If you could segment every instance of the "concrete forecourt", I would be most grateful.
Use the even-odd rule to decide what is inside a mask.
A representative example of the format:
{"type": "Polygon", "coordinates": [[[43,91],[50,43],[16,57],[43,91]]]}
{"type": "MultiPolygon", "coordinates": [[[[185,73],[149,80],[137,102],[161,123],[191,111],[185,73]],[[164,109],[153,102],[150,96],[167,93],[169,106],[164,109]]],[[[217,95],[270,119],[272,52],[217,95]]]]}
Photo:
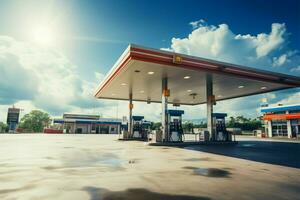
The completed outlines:
{"type": "Polygon", "coordinates": [[[249,138],[236,138],[240,141],[238,145],[214,146],[192,146],[184,148],[151,146],[139,141],[118,141],[118,135],[88,135],[64,134],[60,135],[42,134],[21,134],[15,135],[1,134],[0,156],[0,199],[22,199],[26,200],[43,199],[65,199],[82,200],[87,199],[94,200],[99,199],[110,200],[123,199],[130,200],[143,199],[156,200],[160,199],[171,200],[234,199],[298,199],[300,188],[300,163],[299,158],[300,146],[297,142],[282,142],[275,140],[260,140],[249,138]]]}

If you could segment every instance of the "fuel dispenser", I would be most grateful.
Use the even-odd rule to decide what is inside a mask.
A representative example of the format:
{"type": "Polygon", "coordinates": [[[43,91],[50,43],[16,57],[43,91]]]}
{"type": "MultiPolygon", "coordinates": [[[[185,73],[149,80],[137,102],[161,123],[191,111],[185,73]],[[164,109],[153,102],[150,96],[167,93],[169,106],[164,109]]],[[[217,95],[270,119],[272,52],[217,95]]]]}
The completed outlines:
{"type": "Polygon", "coordinates": [[[184,111],[182,110],[167,110],[167,114],[168,130],[169,130],[168,135],[168,141],[171,142],[182,142],[184,139],[184,135],[182,127],[182,116],[184,113],[184,111]]]}
{"type": "Polygon", "coordinates": [[[213,125],[214,139],[217,141],[232,141],[231,136],[227,130],[226,131],[225,117],[227,117],[227,114],[225,113],[213,113],[213,125]]]}
{"type": "Polygon", "coordinates": [[[148,134],[150,131],[151,122],[144,120],[144,116],[132,116],[133,126],[133,138],[140,139],[146,139],[148,138],[148,134]]]}

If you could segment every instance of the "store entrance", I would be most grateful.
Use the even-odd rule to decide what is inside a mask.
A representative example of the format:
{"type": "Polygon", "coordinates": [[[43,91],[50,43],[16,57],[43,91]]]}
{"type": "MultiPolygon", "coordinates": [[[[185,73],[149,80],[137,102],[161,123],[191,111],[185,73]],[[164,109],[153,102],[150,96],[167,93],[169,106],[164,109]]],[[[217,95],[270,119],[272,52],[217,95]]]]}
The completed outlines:
{"type": "Polygon", "coordinates": [[[296,120],[298,119],[294,120],[291,120],[291,125],[292,137],[295,138],[300,134],[300,120],[296,120]]]}

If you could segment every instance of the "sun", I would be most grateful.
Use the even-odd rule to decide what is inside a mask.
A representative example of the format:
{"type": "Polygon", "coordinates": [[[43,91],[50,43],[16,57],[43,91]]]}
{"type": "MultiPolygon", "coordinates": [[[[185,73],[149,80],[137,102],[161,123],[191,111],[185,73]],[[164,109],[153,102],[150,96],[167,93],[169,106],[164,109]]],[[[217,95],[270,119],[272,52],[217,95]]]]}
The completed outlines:
{"type": "Polygon", "coordinates": [[[42,26],[38,26],[34,28],[33,27],[32,34],[34,42],[38,43],[38,44],[47,46],[51,46],[55,44],[56,36],[55,32],[52,27],[44,25],[42,26]]]}

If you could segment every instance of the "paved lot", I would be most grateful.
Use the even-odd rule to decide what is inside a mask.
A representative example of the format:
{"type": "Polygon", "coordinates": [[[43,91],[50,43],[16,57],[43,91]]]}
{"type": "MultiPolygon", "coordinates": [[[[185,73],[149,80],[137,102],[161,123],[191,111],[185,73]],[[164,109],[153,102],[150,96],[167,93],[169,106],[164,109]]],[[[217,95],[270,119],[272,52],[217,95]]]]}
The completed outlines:
{"type": "Polygon", "coordinates": [[[129,141],[117,141],[117,136],[105,135],[61,135],[23,134],[21,135],[0,135],[0,199],[55,199],[126,200],[156,200],[160,199],[168,200],[232,199],[300,199],[300,164],[299,143],[293,143],[266,141],[244,138],[240,144],[235,146],[207,146],[183,148],[158,147],[148,146],[144,142],[129,141]]]}
{"type": "Polygon", "coordinates": [[[187,149],[195,150],[227,156],[249,160],[261,162],[266,163],[292,167],[300,169],[300,141],[292,140],[265,139],[253,137],[245,136],[237,136],[238,145],[224,146],[225,145],[213,146],[208,146],[188,147],[187,149]]]}

